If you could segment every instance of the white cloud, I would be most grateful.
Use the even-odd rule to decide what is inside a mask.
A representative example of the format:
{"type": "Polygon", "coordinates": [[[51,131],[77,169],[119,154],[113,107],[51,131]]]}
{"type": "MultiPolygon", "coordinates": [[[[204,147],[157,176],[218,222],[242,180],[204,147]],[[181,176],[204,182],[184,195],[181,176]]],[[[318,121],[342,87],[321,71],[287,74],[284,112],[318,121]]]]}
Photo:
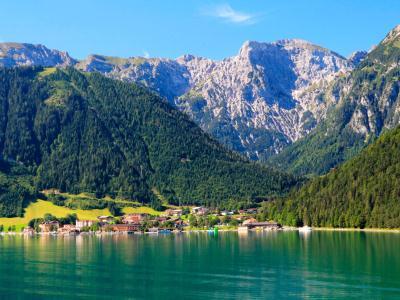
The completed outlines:
{"type": "Polygon", "coordinates": [[[149,57],[150,59],[150,55],[148,51],[144,50],[143,53],[144,58],[148,59],[149,57]]]}
{"type": "Polygon", "coordinates": [[[219,18],[227,22],[239,24],[252,24],[256,23],[256,20],[255,15],[235,10],[228,4],[222,4],[217,6],[209,7],[209,8],[205,10],[205,14],[211,16],[219,18]]]}

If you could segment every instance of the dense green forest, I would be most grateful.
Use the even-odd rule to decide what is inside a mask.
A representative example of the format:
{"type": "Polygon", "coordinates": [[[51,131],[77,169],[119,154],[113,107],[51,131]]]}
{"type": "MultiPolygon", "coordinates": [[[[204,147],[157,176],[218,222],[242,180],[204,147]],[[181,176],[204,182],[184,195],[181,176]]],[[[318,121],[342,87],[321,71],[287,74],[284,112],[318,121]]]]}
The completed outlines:
{"type": "Polygon", "coordinates": [[[316,177],[299,189],[292,191],[288,197],[265,203],[263,207],[263,217],[275,219],[285,224],[337,227],[371,227],[400,228],[400,127],[382,135],[378,140],[362,151],[359,155],[321,177],[316,177]]]}
{"type": "Polygon", "coordinates": [[[25,168],[14,163],[11,163],[0,160],[0,216],[10,217],[23,214],[23,208],[31,201],[35,199],[37,193],[33,185],[33,178],[25,168]]]}
{"type": "Polygon", "coordinates": [[[383,41],[361,62],[359,66],[348,75],[338,78],[329,89],[325,90],[320,96],[324,99],[328,95],[338,97],[338,104],[329,111],[325,120],[321,122],[311,134],[286,148],[279,154],[271,158],[270,163],[281,169],[300,175],[318,175],[327,173],[330,169],[335,167],[357,154],[367,145],[375,140],[385,128],[393,128],[399,123],[400,115],[398,108],[400,104],[400,40],[398,36],[388,37],[383,41]]]}
{"type": "MultiPolygon", "coordinates": [[[[73,69],[16,68],[0,70],[0,154],[3,160],[21,165],[33,179],[33,185],[36,190],[55,188],[71,193],[88,192],[95,193],[98,198],[107,195],[135,200],[160,208],[161,204],[153,191],[157,190],[173,204],[201,204],[221,207],[235,203],[249,203],[284,193],[296,183],[296,178],[249,161],[235,153],[227,150],[189,120],[187,116],[173,108],[157,96],[138,86],[109,79],[96,73],[82,73],[73,69]]],[[[18,197],[2,197],[0,201],[0,216],[21,215],[21,208],[31,199],[17,188],[18,197]]],[[[2,187],[13,194],[15,182],[5,174],[2,187]]]]}

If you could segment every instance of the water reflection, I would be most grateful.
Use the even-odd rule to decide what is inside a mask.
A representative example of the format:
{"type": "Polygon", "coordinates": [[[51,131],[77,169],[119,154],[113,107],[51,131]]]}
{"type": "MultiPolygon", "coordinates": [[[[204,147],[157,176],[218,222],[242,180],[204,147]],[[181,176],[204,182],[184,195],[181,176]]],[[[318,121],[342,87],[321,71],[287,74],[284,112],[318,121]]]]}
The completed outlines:
{"type": "Polygon", "coordinates": [[[221,298],[254,299],[277,298],[331,298],[342,299],[362,297],[377,298],[388,298],[400,295],[400,254],[398,250],[400,245],[400,234],[350,232],[312,232],[307,234],[295,232],[220,232],[218,236],[200,233],[161,235],[136,235],[41,237],[0,237],[0,298],[15,298],[48,297],[67,298],[71,295],[99,298],[182,298],[186,299],[221,298]]]}

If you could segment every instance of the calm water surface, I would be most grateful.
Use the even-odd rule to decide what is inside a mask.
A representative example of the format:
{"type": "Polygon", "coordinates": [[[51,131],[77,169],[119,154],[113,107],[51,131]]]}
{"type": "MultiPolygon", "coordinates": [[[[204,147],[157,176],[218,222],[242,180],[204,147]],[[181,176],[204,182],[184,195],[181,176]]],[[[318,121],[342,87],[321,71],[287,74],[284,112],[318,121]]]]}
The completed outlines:
{"type": "Polygon", "coordinates": [[[306,234],[295,232],[280,232],[239,234],[233,231],[215,236],[204,233],[179,234],[152,236],[148,235],[120,236],[37,237],[0,236],[0,299],[104,299],[277,299],[287,298],[292,299],[400,299],[400,234],[391,233],[335,232],[313,232],[306,234]]]}

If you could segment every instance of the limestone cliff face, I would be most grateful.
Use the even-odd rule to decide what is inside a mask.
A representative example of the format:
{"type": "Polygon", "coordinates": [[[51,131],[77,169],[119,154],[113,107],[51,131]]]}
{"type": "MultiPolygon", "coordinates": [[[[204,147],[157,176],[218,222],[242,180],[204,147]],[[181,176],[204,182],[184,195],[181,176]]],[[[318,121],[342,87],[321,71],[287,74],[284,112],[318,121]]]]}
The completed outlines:
{"type": "Polygon", "coordinates": [[[110,77],[126,81],[138,82],[150,88],[167,98],[169,102],[185,112],[205,130],[230,147],[243,153],[254,159],[265,159],[270,155],[278,152],[288,144],[302,137],[312,130],[324,115],[331,102],[322,101],[320,94],[335,78],[352,70],[354,63],[331,51],[302,40],[284,40],[272,43],[262,43],[251,41],[244,43],[237,56],[218,61],[187,55],[181,57],[175,60],[154,58],[148,59],[138,57],[123,59],[93,55],[76,65],[80,69],[86,71],[98,71],[110,77]]]}
{"type": "Polygon", "coordinates": [[[327,87],[336,77],[350,71],[354,66],[345,59],[335,53],[301,40],[285,40],[272,43],[246,42],[240,50],[238,55],[216,63],[209,76],[203,76],[205,80],[195,85],[185,94],[179,97],[175,104],[186,112],[206,130],[216,136],[222,131],[225,135],[223,139],[230,138],[240,143],[232,145],[237,150],[241,150],[253,158],[265,158],[274,153],[278,152],[286,145],[304,136],[324,117],[327,107],[332,104],[322,101],[319,97],[320,91],[327,87]]]}
{"type": "Polygon", "coordinates": [[[354,70],[336,79],[318,95],[327,103],[337,103],[326,112],[324,118],[309,135],[286,148],[276,156],[269,160],[283,169],[299,174],[323,174],[355,155],[365,146],[386,130],[390,130],[400,125],[400,26],[397,26],[386,36],[384,40],[363,58],[354,70]]]}
{"type": "Polygon", "coordinates": [[[348,92],[341,102],[351,103],[354,109],[348,125],[352,130],[365,136],[378,136],[383,129],[390,129],[396,126],[400,123],[400,96],[399,92],[400,88],[400,25],[393,29],[375,49],[369,53],[357,69],[352,73],[348,82],[348,92]]]}

